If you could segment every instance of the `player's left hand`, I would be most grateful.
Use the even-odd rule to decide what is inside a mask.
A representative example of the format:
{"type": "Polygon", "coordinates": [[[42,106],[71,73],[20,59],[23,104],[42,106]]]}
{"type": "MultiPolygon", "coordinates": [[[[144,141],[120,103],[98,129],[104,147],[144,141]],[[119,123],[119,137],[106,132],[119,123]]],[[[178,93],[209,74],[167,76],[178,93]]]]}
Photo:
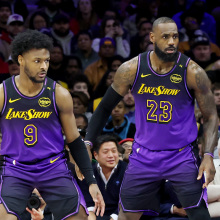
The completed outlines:
{"type": "Polygon", "coordinates": [[[213,161],[213,158],[209,155],[204,155],[203,161],[202,162],[199,168],[199,173],[197,179],[198,180],[200,180],[202,178],[203,174],[203,172],[206,172],[205,179],[205,183],[203,184],[203,188],[206,188],[210,182],[214,180],[215,172],[216,172],[215,169],[213,161]]]}
{"type": "Polygon", "coordinates": [[[99,216],[99,213],[101,217],[102,216],[104,215],[105,208],[105,204],[101,193],[99,189],[97,184],[92,184],[89,186],[89,190],[91,197],[92,197],[95,204],[94,211],[95,214],[96,212],[96,216],[99,216]]]}
{"type": "Polygon", "coordinates": [[[32,220],[41,220],[45,217],[44,216],[40,208],[37,210],[33,208],[31,211],[29,208],[26,208],[26,209],[31,215],[32,220]]]}

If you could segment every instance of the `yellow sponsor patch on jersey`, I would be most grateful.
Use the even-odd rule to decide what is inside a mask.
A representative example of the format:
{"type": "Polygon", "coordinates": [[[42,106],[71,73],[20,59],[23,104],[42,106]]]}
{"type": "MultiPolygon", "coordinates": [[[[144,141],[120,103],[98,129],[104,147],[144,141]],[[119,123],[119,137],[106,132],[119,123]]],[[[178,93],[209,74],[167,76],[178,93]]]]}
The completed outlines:
{"type": "Polygon", "coordinates": [[[50,99],[46,97],[43,97],[38,100],[38,104],[42,107],[46,107],[50,106],[51,102],[51,100],[50,99]]]}
{"type": "Polygon", "coordinates": [[[172,74],[170,77],[171,82],[174,83],[180,83],[182,80],[182,76],[178,74],[172,74]]]}

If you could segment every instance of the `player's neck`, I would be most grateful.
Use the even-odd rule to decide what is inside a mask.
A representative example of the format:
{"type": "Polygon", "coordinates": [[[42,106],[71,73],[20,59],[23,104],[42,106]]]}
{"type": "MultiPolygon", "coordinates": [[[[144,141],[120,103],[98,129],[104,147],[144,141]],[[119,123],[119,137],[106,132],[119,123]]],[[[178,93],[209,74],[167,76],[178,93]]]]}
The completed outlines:
{"type": "Polygon", "coordinates": [[[156,71],[157,73],[164,74],[165,74],[170,71],[173,67],[175,63],[175,61],[173,62],[167,62],[162,60],[157,56],[155,52],[152,52],[150,55],[150,60],[151,66],[155,72],[156,71]]]}
{"type": "Polygon", "coordinates": [[[32,97],[37,95],[42,89],[43,85],[43,83],[35,83],[32,81],[27,77],[20,75],[19,75],[15,77],[15,83],[18,89],[23,95],[32,97]]]}

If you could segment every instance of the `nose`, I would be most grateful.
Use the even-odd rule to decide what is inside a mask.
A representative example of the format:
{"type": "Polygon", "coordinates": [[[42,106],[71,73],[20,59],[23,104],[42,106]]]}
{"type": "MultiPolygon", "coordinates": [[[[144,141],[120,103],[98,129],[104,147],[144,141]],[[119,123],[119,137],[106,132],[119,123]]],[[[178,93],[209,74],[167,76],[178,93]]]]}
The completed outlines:
{"type": "Polygon", "coordinates": [[[113,157],[113,153],[110,151],[109,150],[108,157],[113,157]]]}
{"type": "Polygon", "coordinates": [[[47,67],[46,63],[44,62],[42,62],[40,68],[43,70],[45,70],[47,67]]]}
{"type": "Polygon", "coordinates": [[[168,43],[170,45],[174,45],[174,39],[171,37],[170,36],[168,43]]]}

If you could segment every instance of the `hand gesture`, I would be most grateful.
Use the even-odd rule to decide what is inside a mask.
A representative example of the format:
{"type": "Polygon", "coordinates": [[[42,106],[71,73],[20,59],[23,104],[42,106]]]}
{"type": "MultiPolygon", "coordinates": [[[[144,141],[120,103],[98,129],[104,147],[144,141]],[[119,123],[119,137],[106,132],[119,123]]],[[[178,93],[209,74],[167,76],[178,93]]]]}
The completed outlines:
{"type": "Polygon", "coordinates": [[[32,220],[41,220],[45,217],[44,216],[40,208],[37,210],[33,208],[31,211],[29,208],[26,208],[26,209],[31,215],[32,220]]]}
{"type": "Polygon", "coordinates": [[[100,213],[100,216],[103,216],[105,209],[105,204],[101,193],[97,185],[98,184],[92,184],[89,186],[89,190],[91,197],[92,197],[95,204],[94,211],[94,213],[96,213],[97,217],[100,213]]]}
{"type": "Polygon", "coordinates": [[[205,181],[204,185],[203,183],[203,188],[207,187],[210,182],[213,181],[215,174],[216,170],[215,172],[214,162],[213,164],[213,158],[209,155],[204,155],[203,161],[202,162],[199,168],[199,173],[197,179],[198,180],[200,180],[202,178],[203,172],[206,172],[205,181]]]}

